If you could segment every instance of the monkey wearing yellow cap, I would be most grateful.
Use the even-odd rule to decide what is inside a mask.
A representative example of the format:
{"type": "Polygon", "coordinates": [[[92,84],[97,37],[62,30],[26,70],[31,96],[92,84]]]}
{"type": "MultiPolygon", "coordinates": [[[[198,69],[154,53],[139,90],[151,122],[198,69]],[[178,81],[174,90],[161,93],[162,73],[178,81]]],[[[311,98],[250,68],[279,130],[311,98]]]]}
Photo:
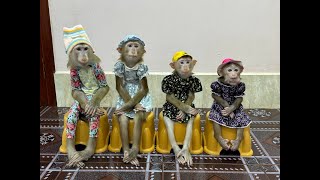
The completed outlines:
{"type": "Polygon", "coordinates": [[[163,111],[164,121],[168,132],[168,136],[174,152],[180,164],[186,164],[190,167],[193,163],[191,155],[189,151],[189,146],[191,138],[192,132],[193,121],[195,116],[198,112],[195,108],[193,101],[195,97],[194,93],[202,91],[202,86],[200,80],[193,75],[192,71],[197,61],[192,58],[192,56],[183,51],[179,51],[174,54],[170,65],[174,70],[171,75],[165,76],[162,82],[162,90],[166,95],[166,101],[163,107],[163,111]],[[174,122],[187,123],[186,133],[182,149],[178,146],[174,136],[174,122]]]}

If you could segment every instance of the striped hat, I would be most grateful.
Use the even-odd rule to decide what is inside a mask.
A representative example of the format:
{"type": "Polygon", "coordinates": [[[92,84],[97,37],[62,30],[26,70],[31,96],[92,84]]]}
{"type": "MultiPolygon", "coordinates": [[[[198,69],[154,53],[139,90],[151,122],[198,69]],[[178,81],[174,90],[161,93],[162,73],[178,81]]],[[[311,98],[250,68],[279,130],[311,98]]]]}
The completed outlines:
{"type": "Polygon", "coordinates": [[[82,25],[81,26],[80,24],[70,28],[66,27],[63,27],[64,45],[65,45],[66,53],[69,54],[73,48],[74,47],[78,44],[80,43],[84,43],[88,45],[93,49],[93,48],[88,36],[85,31],[82,25]]]}

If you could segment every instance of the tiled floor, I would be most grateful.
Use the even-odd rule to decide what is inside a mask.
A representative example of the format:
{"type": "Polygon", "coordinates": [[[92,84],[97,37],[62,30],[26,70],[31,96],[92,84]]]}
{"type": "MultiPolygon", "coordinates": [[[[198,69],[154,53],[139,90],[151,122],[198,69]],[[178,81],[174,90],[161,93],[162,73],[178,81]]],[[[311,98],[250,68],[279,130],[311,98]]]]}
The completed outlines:
{"type": "MultiPolygon", "coordinates": [[[[63,126],[63,115],[70,108],[44,107],[40,107],[40,179],[55,180],[61,179],[94,180],[109,180],[132,179],[144,180],[151,179],[159,180],[157,179],[169,180],[174,179],[189,180],[194,179],[217,180],[245,180],[249,179],[272,180],[276,180],[280,179],[280,109],[245,109],[254,122],[251,125],[251,132],[253,155],[252,157],[243,157],[226,155],[224,156],[213,156],[205,153],[198,155],[193,155],[193,166],[189,168],[183,165],[179,165],[175,159],[173,154],[160,154],[155,151],[148,154],[144,154],[140,161],[140,167],[136,167],[130,164],[124,164],[122,161],[122,153],[105,152],[100,154],[96,154],[86,162],[85,168],[65,168],[67,158],[66,154],[60,153],[59,148],[61,144],[61,137],[63,126]]],[[[201,126],[203,131],[205,115],[209,109],[199,109],[201,116],[201,126]]],[[[155,127],[157,130],[158,114],[161,110],[155,107],[154,111],[156,115],[155,120],[155,127]]],[[[105,108],[109,114],[109,120],[111,125],[111,118],[114,108],[105,108]]]]}

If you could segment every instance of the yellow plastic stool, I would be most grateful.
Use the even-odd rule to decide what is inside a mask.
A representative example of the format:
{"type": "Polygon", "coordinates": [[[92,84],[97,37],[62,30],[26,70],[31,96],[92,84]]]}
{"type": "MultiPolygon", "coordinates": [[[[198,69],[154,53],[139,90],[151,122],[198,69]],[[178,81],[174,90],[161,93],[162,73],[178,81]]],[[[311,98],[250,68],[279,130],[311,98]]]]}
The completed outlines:
{"type": "MultiPolygon", "coordinates": [[[[213,121],[209,120],[208,116],[209,116],[210,111],[208,111],[206,115],[205,125],[203,134],[204,146],[204,152],[208,154],[215,155],[220,155],[222,148],[215,138],[214,137],[213,121]]],[[[253,155],[253,151],[251,148],[251,146],[250,125],[249,127],[244,128],[243,137],[238,149],[240,153],[240,156],[251,156],[253,155]]],[[[232,140],[236,139],[236,129],[234,128],[229,128],[221,125],[221,129],[222,137],[226,139],[232,140]]]]}
{"type": "MultiPolygon", "coordinates": [[[[140,143],[140,153],[149,153],[153,151],[154,150],[155,140],[154,116],[154,115],[153,111],[149,112],[145,121],[143,121],[142,128],[140,143]]],[[[113,114],[112,119],[112,131],[110,137],[110,143],[108,147],[108,150],[112,152],[120,152],[122,145],[120,133],[120,126],[117,115],[113,114]]],[[[128,131],[129,143],[132,144],[133,142],[133,132],[134,122],[133,120],[129,120],[128,131]]]]}
{"type": "MultiPolygon", "coordinates": [[[[99,121],[98,130],[97,144],[96,145],[95,153],[101,153],[106,151],[108,146],[109,137],[110,131],[109,133],[109,128],[108,117],[107,113],[103,108],[105,115],[101,116],[99,121]]],[[[77,123],[75,135],[75,145],[79,144],[86,145],[89,138],[89,123],[88,121],[84,121],[80,119],[77,123]]],[[[66,127],[67,119],[69,113],[67,111],[64,116],[64,127],[62,135],[62,144],[59,149],[60,153],[67,153],[67,144],[66,142],[67,138],[66,133],[67,125],[66,127]]]]}
{"type": "MultiPolygon", "coordinates": [[[[156,151],[160,153],[166,154],[170,153],[170,152],[172,148],[164,121],[163,113],[162,110],[159,114],[159,117],[158,130],[156,134],[156,151]]],[[[193,123],[192,136],[190,142],[189,150],[191,154],[200,154],[203,152],[202,139],[200,121],[200,116],[198,113],[195,118],[193,123]]],[[[186,131],[187,123],[184,123],[174,122],[174,133],[176,141],[178,145],[183,145],[183,143],[185,136],[186,131]]]]}

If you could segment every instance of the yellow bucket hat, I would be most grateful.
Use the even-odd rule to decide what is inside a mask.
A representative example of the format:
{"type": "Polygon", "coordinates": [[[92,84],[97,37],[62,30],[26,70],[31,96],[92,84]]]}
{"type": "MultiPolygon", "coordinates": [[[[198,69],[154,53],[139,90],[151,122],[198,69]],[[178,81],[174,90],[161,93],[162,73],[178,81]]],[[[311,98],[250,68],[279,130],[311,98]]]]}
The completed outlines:
{"type": "Polygon", "coordinates": [[[89,38],[82,25],[80,24],[73,27],[67,28],[69,27],[63,27],[63,33],[64,43],[67,55],[68,54],[69,54],[73,48],[75,46],[80,43],[84,43],[88,45],[93,49],[92,45],[89,38]]]}
{"type": "Polygon", "coordinates": [[[192,58],[193,57],[184,51],[177,51],[174,55],[172,59],[172,62],[174,62],[178,61],[181,57],[186,56],[187,56],[191,57],[192,60],[192,58]]]}

